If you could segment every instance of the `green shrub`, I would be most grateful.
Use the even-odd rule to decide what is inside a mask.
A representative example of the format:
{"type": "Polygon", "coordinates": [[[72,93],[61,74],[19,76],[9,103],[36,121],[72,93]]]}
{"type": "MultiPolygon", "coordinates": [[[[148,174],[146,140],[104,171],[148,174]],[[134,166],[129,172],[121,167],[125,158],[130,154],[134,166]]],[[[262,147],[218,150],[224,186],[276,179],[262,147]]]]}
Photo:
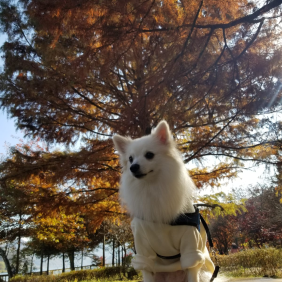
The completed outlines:
{"type": "Polygon", "coordinates": [[[275,277],[282,277],[282,250],[273,248],[265,248],[263,249],[250,249],[246,250],[236,253],[228,255],[221,255],[217,256],[219,266],[221,267],[221,270],[226,272],[232,276],[254,276],[258,277],[262,276],[275,277]]]}
{"type": "Polygon", "coordinates": [[[106,267],[108,268],[103,268],[91,270],[85,270],[73,271],[56,275],[34,275],[16,276],[11,279],[10,278],[10,282],[68,282],[73,281],[77,282],[89,280],[97,280],[101,281],[105,280],[109,281],[118,280],[126,280],[140,277],[139,275],[133,268],[113,267],[106,267]]]}

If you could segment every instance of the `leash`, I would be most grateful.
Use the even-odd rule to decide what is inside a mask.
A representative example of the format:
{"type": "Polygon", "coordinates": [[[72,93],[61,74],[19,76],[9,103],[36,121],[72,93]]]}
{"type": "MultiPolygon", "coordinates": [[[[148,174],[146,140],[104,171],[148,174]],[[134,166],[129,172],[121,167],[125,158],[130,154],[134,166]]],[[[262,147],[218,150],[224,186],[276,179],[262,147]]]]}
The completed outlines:
{"type": "Polygon", "coordinates": [[[218,264],[218,259],[217,261],[216,253],[214,249],[212,249],[212,253],[215,259],[216,265],[215,264],[215,269],[210,280],[210,282],[214,282],[213,281],[217,276],[220,268],[218,264]]]}
{"type": "MultiPolygon", "coordinates": [[[[206,232],[210,248],[215,260],[215,269],[210,280],[210,282],[214,282],[213,281],[217,276],[220,268],[218,264],[218,260],[214,248],[211,235],[208,226],[206,222],[200,213],[198,207],[209,207],[211,208],[220,207],[223,212],[224,208],[217,204],[212,205],[206,204],[196,204],[194,205],[195,211],[194,213],[188,213],[182,214],[175,219],[171,224],[173,226],[180,225],[184,225],[193,226],[197,228],[200,233],[200,222],[202,222],[202,224],[206,232]]],[[[164,259],[173,259],[180,258],[182,254],[178,254],[173,256],[164,256],[157,254],[158,257],[164,259]]]]}
{"type": "MultiPolygon", "coordinates": [[[[215,269],[210,280],[210,282],[214,282],[213,281],[217,276],[220,268],[218,262],[218,260],[216,254],[216,250],[215,252],[214,247],[212,240],[212,239],[208,226],[206,222],[200,213],[200,218],[203,225],[207,234],[208,239],[212,254],[214,256],[215,262],[215,269]]],[[[194,207],[197,208],[200,206],[203,207],[209,207],[211,208],[220,207],[222,212],[225,209],[221,206],[217,204],[209,205],[211,204],[195,204],[194,207]]]]}

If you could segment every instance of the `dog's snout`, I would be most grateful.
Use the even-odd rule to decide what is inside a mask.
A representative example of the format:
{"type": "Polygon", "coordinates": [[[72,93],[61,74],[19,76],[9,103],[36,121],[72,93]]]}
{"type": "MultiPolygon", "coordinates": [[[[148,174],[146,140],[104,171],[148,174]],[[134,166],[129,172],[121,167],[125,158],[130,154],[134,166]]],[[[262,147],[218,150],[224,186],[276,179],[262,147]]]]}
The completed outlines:
{"type": "Polygon", "coordinates": [[[130,166],[130,169],[132,173],[135,173],[139,171],[140,167],[140,165],[138,164],[134,164],[130,166]]]}

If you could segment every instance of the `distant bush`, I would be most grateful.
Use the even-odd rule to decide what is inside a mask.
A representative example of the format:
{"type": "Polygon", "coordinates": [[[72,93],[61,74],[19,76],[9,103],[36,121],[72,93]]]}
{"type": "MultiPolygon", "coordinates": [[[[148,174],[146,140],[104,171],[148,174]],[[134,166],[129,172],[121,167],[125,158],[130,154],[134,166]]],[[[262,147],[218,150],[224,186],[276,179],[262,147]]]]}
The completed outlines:
{"type": "Polygon", "coordinates": [[[250,249],[246,250],[236,253],[228,255],[217,255],[218,263],[222,271],[228,272],[232,276],[251,276],[262,277],[260,276],[269,277],[282,277],[282,249],[268,248],[264,248],[262,249],[250,249]]]}
{"type": "Polygon", "coordinates": [[[6,272],[6,270],[5,263],[2,261],[0,261],[0,273],[5,272],[6,272]]]}
{"type": "Polygon", "coordinates": [[[113,267],[108,267],[104,268],[90,270],[85,270],[73,271],[56,275],[31,275],[17,276],[10,279],[10,282],[67,282],[74,281],[76,282],[88,280],[105,280],[109,281],[118,280],[130,280],[139,276],[139,275],[133,268],[113,267]]]}

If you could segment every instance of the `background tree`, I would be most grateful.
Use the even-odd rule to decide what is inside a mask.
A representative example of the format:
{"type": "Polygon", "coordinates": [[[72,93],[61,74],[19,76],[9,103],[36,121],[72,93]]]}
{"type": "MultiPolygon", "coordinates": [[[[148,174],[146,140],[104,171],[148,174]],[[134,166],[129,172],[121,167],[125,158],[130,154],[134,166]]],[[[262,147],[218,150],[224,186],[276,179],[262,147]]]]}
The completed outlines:
{"type": "Polygon", "coordinates": [[[281,238],[282,224],[281,218],[282,206],[276,194],[276,190],[272,187],[257,186],[251,189],[251,197],[246,202],[246,207],[247,211],[239,216],[238,217],[241,232],[246,242],[248,242],[250,246],[261,247],[264,243],[269,243],[275,246],[280,243],[281,245],[281,238]]]}
{"type": "MultiPolygon", "coordinates": [[[[27,246],[41,259],[40,270],[42,274],[43,259],[47,257],[47,273],[48,271],[49,259],[51,255],[68,254],[70,260],[71,270],[75,268],[74,264],[75,252],[81,252],[84,248],[94,249],[100,242],[96,231],[102,221],[100,213],[105,207],[109,212],[112,206],[117,206],[116,200],[111,202],[111,197],[96,195],[99,199],[95,204],[95,206],[91,207],[87,197],[87,192],[76,190],[72,187],[73,193],[66,193],[63,187],[59,187],[51,181],[52,177],[52,172],[41,173],[37,176],[31,175],[27,181],[18,182],[9,179],[2,183],[0,200],[1,230],[1,242],[13,242],[18,237],[17,258],[14,265],[19,266],[20,240],[23,236],[31,239],[27,246]],[[77,192],[80,192],[79,203],[77,203],[77,192]],[[84,198],[84,205],[81,204],[84,198]]],[[[34,154],[29,151],[30,148],[20,145],[16,151],[11,151],[9,162],[22,156],[26,159],[34,154]]],[[[10,263],[3,249],[2,254],[9,267],[10,263]]],[[[99,194],[99,189],[95,192],[99,194]]]]}
{"type": "Polygon", "coordinates": [[[236,194],[231,194],[226,197],[220,193],[211,196],[210,205],[214,201],[217,203],[228,198],[229,204],[226,205],[224,213],[218,214],[216,209],[212,212],[208,213],[208,217],[210,220],[210,229],[217,248],[221,253],[227,254],[233,242],[242,248],[255,247],[261,248],[265,244],[269,244],[275,247],[281,245],[281,233],[282,235],[281,216],[282,207],[279,196],[277,198],[277,189],[270,186],[256,184],[258,186],[249,187],[249,191],[245,190],[242,194],[240,190],[236,190],[236,194]],[[216,198],[220,195],[219,199],[216,198]]]}
{"type": "MultiPolygon", "coordinates": [[[[11,242],[16,245],[16,252],[14,264],[15,268],[15,274],[19,273],[21,257],[20,259],[20,253],[22,238],[30,236],[32,232],[33,226],[31,218],[32,218],[32,208],[29,196],[30,196],[26,189],[22,186],[15,182],[11,182],[7,185],[1,183],[0,188],[0,233],[0,239],[1,245],[6,243],[11,242]]],[[[12,277],[13,275],[10,263],[7,256],[7,252],[1,247],[1,251],[0,254],[5,262],[9,277],[12,277]]]]}
{"type": "Polygon", "coordinates": [[[229,253],[229,249],[231,249],[231,247],[232,243],[236,241],[236,238],[239,238],[240,234],[239,233],[239,227],[238,220],[234,215],[230,215],[224,216],[220,215],[219,217],[211,221],[210,230],[213,239],[215,243],[215,248],[220,252],[218,253],[227,255],[229,253]]]}
{"type": "Polygon", "coordinates": [[[115,261],[115,252],[117,249],[118,253],[118,265],[122,265],[125,266],[125,259],[127,256],[127,250],[129,249],[133,251],[135,251],[133,235],[131,229],[130,223],[130,219],[128,217],[124,216],[119,218],[119,220],[115,222],[109,221],[106,222],[107,230],[107,237],[109,241],[110,244],[112,244],[112,264],[114,267],[115,261]]]}
{"type": "Polygon", "coordinates": [[[86,232],[86,228],[81,217],[77,214],[66,214],[62,209],[58,212],[52,211],[52,216],[48,216],[44,215],[36,219],[37,227],[35,231],[36,237],[36,241],[40,242],[39,245],[43,255],[47,256],[48,262],[51,255],[61,253],[67,253],[69,257],[71,270],[74,270],[74,253],[88,246],[89,239],[86,232]]]}
{"type": "Polygon", "coordinates": [[[235,194],[226,194],[222,192],[218,193],[199,197],[200,203],[203,202],[211,207],[202,209],[204,208],[198,207],[201,209],[201,213],[206,219],[210,225],[210,230],[215,248],[222,254],[227,254],[230,248],[232,243],[236,241],[239,236],[239,220],[238,218],[242,213],[247,211],[245,207],[245,199],[236,198],[235,194]]]}
{"type": "Polygon", "coordinates": [[[199,209],[201,209],[201,213],[205,218],[208,222],[213,219],[215,219],[220,216],[236,216],[244,211],[246,211],[245,204],[245,199],[243,198],[236,198],[236,197],[233,193],[225,194],[224,192],[220,192],[218,193],[200,196],[198,198],[199,209]],[[202,208],[201,206],[204,202],[204,206],[202,208]]]}

